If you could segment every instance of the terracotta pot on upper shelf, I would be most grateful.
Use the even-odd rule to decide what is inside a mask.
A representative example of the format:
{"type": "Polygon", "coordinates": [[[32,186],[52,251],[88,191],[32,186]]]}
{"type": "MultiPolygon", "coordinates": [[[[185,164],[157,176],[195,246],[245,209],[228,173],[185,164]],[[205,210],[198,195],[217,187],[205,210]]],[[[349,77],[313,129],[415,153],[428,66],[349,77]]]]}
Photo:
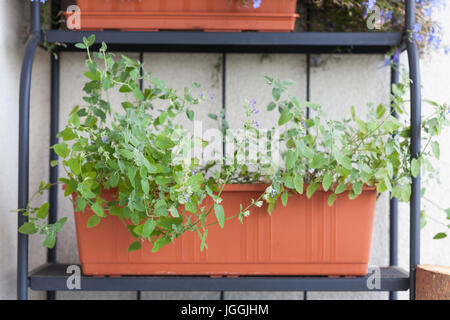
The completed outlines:
{"type": "Polygon", "coordinates": [[[256,31],[292,31],[297,17],[296,10],[297,0],[263,0],[259,8],[254,8],[250,5],[246,7],[238,4],[232,0],[115,0],[77,0],[76,3],[80,8],[81,30],[104,30],[111,29],[132,31],[183,30],[228,31],[241,31],[245,30],[256,31]]]}
{"type": "MultiPolygon", "coordinates": [[[[340,275],[353,276],[366,274],[369,259],[376,197],[376,189],[365,187],[361,195],[354,200],[349,200],[347,191],[339,195],[332,207],[328,206],[327,200],[330,193],[318,190],[311,199],[299,194],[289,197],[286,208],[279,202],[270,216],[267,212],[267,207],[252,208],[250,216],[242,224],[236,219],[226,220],[224,230],[217,225],[209,227],[207,242],[208,249],[200,251],[201,241],[196,233],[188,232],[153,254],[151,244],[146,240],[142,249],[134,252],[127,252],[128,246],[135,240],[117,216],[109,216],[94,228],[89,229],[85,226],[93,213],[88,206],[84,212],[75,212],[75,218],[78,240],[79,256],[84,274],[93,275],[331,275],[336,276],[340,275]]],[[[239,214],[240,204],[249,205],[252,198],[257,199],[264,191],[267,185],[227,185],[222,195],[226,217],[239,214]]],[[[102,197],[110,201],[114,198],[114,191],[104,191],[102,197]]],[[[211,214],[209,222],[215,221],[215,217],[211,214]]],[[[211,204],[211,199],[204,200],[211,204]]]]}

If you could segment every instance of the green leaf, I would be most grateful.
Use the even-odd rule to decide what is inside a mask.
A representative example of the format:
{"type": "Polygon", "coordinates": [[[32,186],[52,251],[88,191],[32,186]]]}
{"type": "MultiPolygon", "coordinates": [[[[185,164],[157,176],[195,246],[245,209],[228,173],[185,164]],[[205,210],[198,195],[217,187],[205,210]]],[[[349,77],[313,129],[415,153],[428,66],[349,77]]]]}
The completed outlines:
{"type": "Polygon", "coordinates": [[[170,212],[172,216],[176,218],[180,216],[179,215],[178,211],[175,207],[171,207],[170,209],[169,207],[169,212],[170,212]]]}
{"type": "Polygon", "coordinates": [[[23,224],[18,230],[20,233],[29,235],[34,234],[38,231],[38,230],[34,223],[30,222],[27,222],[23,224]]]}
{"type": "Polygon", "coordinates": [[[316,182],[312,183],[308,186],[306,193],[308,199],[310,199],[316,191],[318,188],[319,184],[316,182]]]}
{"type": "Polygon", "coordinates": [[[134,105],[132,103],[128,102],[125,102],[121,103],[122,107],[126,110],[126,109],[130,109],[134,108],[134,105]]]}
{"type": "Polygon", "coordinates": [[[63,158],[66,158],[70,153],[70,151],[67,144],[65,143],[59,143],[61,144],[57,144],[52,147],[57,155],[63,158]]]}
{"type": "Polygon", "coordinates": [[[85,43],[87,47],[89,47],[93,45],[95,41],[95,34],[91,34],[87,39],[87,42],[84,37],[83,39],[84,44],[85,43]]]}
{"type": "Polygon", "coordinates": [[[119,149],[118,152],[127,159],[131,160],[132,159],[134,158],[134,153],[128,150],[124,149],[119,149]]]}
{"type": "Polygon", "coordinates": [[[133,90],[133,94],[137,100],[143,100],[145,99],[144,95],[140,89],[138,88],[134,88],[133,90]]]}
{"type": "Polygon", "coordinates": [[[114,206],[110,208],[109,213],[112,216],[117,216],[121,217],[123,214],[123,208],[119,208],[119,207],[114,206]]]}
{"type": "Polygon", "coordinates": [[[442,239],[447,237],[447,234],[445,233],[440,232],[442,233],[437,233],[434,237],[433,239],[442,239]]]}
{"type": "Polygon", "coordinates": [[[97,216],[101,217],[105,217],[107,215],[105,215],[103,207],[97,202],[95,202],[91,207],[91,208],[97,216]]]}
{"type": "Polygon", "coordinates": [[[150,190],[149,189],[149,184],[148,179],[145,178],[141,180],[141,186],[143,191],[145,195],[148,195],[150,190]]]}
{"type": "Polygon", "coordinates": [[[100,217],[96,215],[92,215],[89,219],[87,224],[87,228],[92,228],[96,226],[100,223],[101,219],[100,217]]]}
{"type": "Polygon", "coordinates": [[[314,157],[314,152],[302,141],[301,141],[297,143],[298,152],[299,151],[301,155],[309,159],[313,159],[314,157]]]}
{"type": "Polygon", "coordinates": [[[330,187],[332,182],[332,178],[330,174],[326,173],[324,177],[322,183],[323,188],[326,193],[328,191],[330,187]]]}
{"type": "Polygon", "coordinates": [[[223,206],[218,204],[214,204],[214,209],[217,220],[221,228],[225,227],[224,226],[225,220],[225,215],[223,206]]]}
{"type": "MultiPolygon", "coordinates": [[[[206,241],[208,231],[209,230],[205,229],[203,235],[200,236],[201,240],[201,247],[200,249],[202,253],[204,249],[207,248],[206,241]]],[[[200,230],[199,233],[200,235],[200,230]]]]}
{"type": "Polygon", "coordinates": [[[189,120],[193,121],[194,119],[194,111],[190,109],[186,109],[186,116],[187,116],[189,120]]]}
{"type": "Polygon", "coordinates": [[[43,247],[52,248],[53,248],[56,242],[56,237],[55,233],[50,233],[49,235],[48,233],[43,243],[42,244],[43,247]]]}
{"type": "Polygon", "coordinates": [[[286,169],[290,170],[290,169],[294,167],[297,159],[296,154],[294,151],[290,150],[288,150],[286,154],[286,169]]]}
{"type": "Polygon", "coordinates": [[[155,242],[153,246],[152,251],[153,253],[158,251],[163,247],[168,244],[171,243],[171,240],[168,238],[164,236],[159,238],[155,241],[155,242]]]}
{"type": "Polygon", "coordinates": [[[435,158],[439,160],[440,156],[440,147],[438,142],[437,141],[433,141],[431,145],[432,146],[432,150],[435,157],[435,158]]]}
{"type": "Polygon", "coordinates": [[[337,198],[337,195],[334,193],[330,195],[328,199],[328,205],[331,207],[334,203],[337,198]]]}
{"type": "Polygon", "coordinates": [[[140,241],[136,241],[132,243],[131,243],[127,250],[129,252],[136,251],[142,248],[142,245],[140,241]]]}
{"type": "Polygon", "coordinates": [[[391,133],[400,128],[401,124],[400,123],[396,118],[391,115],[387,117],[382,127],[385,130],[391,133]]]}
{"type": "Polygon", "coordinates": [[[303,194],[303,189],[304,189],[303,185],[304,181],[303,180],[303,176],[299,175],[295,175],[294,178],[294,186],[296,190],[299,194],[303,194]]]}
{"type": "Polygon", "coordinates": [[[64,217],[60,219],[55,223],[54,222],[55,232],[59,232],[65,224],[68,218],[66,217],[64,217]]]}
{"type": "Polygon", "coordinates": [[[450,220],[450,208],[446,209],[445,211],[447,215],[447,219],[450,220]]]}
{"type": "Polygon", "coordinates": [[[68,122],[68,123],[73,125],[76,128],[80,126],[80,119],[77,113],[73,113],[68,122]]]}
{"type": "Polygon", "coordinates": [[[81,171],[81,162],[79,158],[72,158],[67,161],[69,162],[67,162],[72,172],[76,175],[80,175],[81,171]]]}
{"type": "Polygon", "coordinates": [[[218,120],[218,119],[217,115],[210,113],[209,112],[208,117],[214,120],[218,120]]]}
{"type": "Polygon", "coordinates": [[[286,191],[282,193],[281,198],[283,206],[286,207],[287,205],[288,200],[289,192],[286,191]]]}
{"type": "Polygon", "coordinates": [[[328,160],[323,156],[320,154],[315,154],[311,162],[309,167],[312,169],[319,169],[327,165],[328,164],[328,160]]]}
{"type": "Polygon", "coordinates": [[[158,137],[157,135],[156,141],[155,143],[158,148],[165,150],[171,148],[175,146],[175,143],[168,137],[163,135],[159,135],[158,137]]]}
{"type": "Polygon", "coordinates": [[[347,187],[345,183],[339,183],[335,191],[335,194],[339,194],[343,192],[347,189],[347,187]]]}
{"type": "Polygon", "coordinates": [[[272,101],[272,102],[269,103],[267,107],[267,110],[270,111],[274,110],[276,107],[276,103],[272,101]]]}
{"type": "Polygon", "coordinates": [[[379,104],[376,111],[377,117],[379,119],[381,119],[384,115],[386,111],[386,108],[381,104],[379,104]]]}
{"type": "Polygon", "coordinates": [[[86,49],[86,46],[82,43],[76,43],[75,46],[76,48],[84,50],[86,49]]]}
{"type": "Polygon", "coordinates": [[[281,99],[281,94],[282,92],[280,88],[274,87],[272,90],[272,94],[273,98],[275,101],[279,101],[280,97],[281,99]]]}
{"type": "Polygon", "coordinates": [[[290,121],[293,117],[293,116],[289,109],[287,109],[283,111],[279,119],[278,124],[280,126],[284,125],[285,124],[290,121]]]}
{"type": "Polygon", "coordinates": [[[274,78],[268,76],[264,76],[264,79],[267,84],[272,85],[274,81],[274,78]]]}
{"type": "Polygon", "coordinates": [[[49,209],[49,203],[44,203],[38,210],[36,216],[37,218],[41,219],[45,219],[47,216],[49,209]]]}
{"type": "Polygon", "coordinates": [[[418,176],[420,172],[420,165],[419,161],[415,158],[411,160],[411,173],[414,178],[418,176]]]}
{"type": "Polygon", "coordinates": [[[382,181],[378,183],[377,186],[377,191],[378,193],[382,193],[386,191],[388,189],[384,181],[382,181]]]}
{"type": "Polygon", "coordinates": [[[352,169],[352,164],[351,159],[341,152],[337,152],[335,156],[336,159],[338,163],[344,167],[345,169],[350,170],[352,169]]]}
{"type": "Polygon", "coordinates": [[[356,196],[361,194],[362,190],[362,182],[357,182],[353,184],[353,188],[351,189],[355,192],[354,193],[356,196]]]}
{"type": "Polygon", "coordinates": [[[155,221],[151,220],[152,219],[147,219],[147,220],[144,225],[143,228],[142,232],[142,236],[143,238],[147,238],[151,235],[154,230],[156,226],[156,225],[155,221]]]}
{"type": "Polygon", "coordinates": [[[71,128],[67,127],[58,135],[58,136],[62,137],[64,141],[68,141],[72,140],[76,138],[76,135],[71,128]]]}
{"type": "Polygon", "coordinates": [[[191,187],[193,192],[195,192],[200,191],[203,180],[203,175],[200,173],[198,173],[194,176],[190,176],[187,180],[187,184],[191,187]]]}

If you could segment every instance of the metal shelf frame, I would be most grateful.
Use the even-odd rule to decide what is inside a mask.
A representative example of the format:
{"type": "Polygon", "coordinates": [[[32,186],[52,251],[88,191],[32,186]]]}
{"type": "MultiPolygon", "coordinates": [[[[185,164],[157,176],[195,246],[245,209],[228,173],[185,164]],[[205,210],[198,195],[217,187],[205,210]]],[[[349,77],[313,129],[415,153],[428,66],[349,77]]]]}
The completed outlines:
{"type": "MultiPolygon", "coordinates": [[[[402,33],[395,32],[341,33],[317,33],[313,32],[271,33],[244,32],[240,33],[202,32],[163,32],[78,31],[41,30],[39,1],[31,1],[31,21],[30,34],[25,48],[20,79],[19,116],[18,210],[26,207],[29,197],[30,96],[32,68],[36,48],[42,44],[44,38],[47,43],[64,43],[65,47],[58,47],[56,54],[50,54],[51,76],[51,111],[50,128],[52,145],[59,141],[56,137],[59,127],[59,81],[60,51],[75,51],[74,43],[81,42],[83,36],[96,34],[96,46],[105,41],[111,51],[130,51],[141,52],[213,52],[223,54],[223,90],[226,91],[226,53],[306,53],[307,101],[310,97],[310,53],[369,53],[376,54],[387,53],[394,47],[407,49],[411,84],[411,159],[416,158],[420,152],[421,132],[421,89],[418,47],[410,33],[415,23],[415,0],[406,0],[406,30],[402,33]]],[[[415,270],[420,261],[420,176],[412,180],[412,190],[410,202],[410,252],[409,271],[404,271],[397,267],[398,259],[398,202],[396,198],[390,201],[389,260],[390,266],[381,270],[381,288],[372,290],[367,287],[368,277],[294,277],[288,276],[223,277],[137,276],[115,277],[102,277],[82,276],[82,290],[108,291],[135,290],[140,297],[140,291],[261,291],[305,291],[305,297],[307,291],[390,291],[390,299],[396,299],[396,292],[409,290],[410,299],[415,299],[415,270]]],[[[47,299],[55,299],[55,291],[68,290],[66,284],[66,266],[56,262],[56,247],[48,251],[46,264],[29,273],[28,266],[28,236],[18,233],[17,262],[17,298],[21,300],[28,299],[28,289],[47,291],[47,299]]],[[[49,194],[50,207],[49,218],[50,224],[57,220],[57,187],[51,187],[49,194]]],[[[391,85],[398,82],[398,67],[395,63],[391,69],[391,85]]],[[[53,166],[50,170],[50,183],[58,180],[58,168],[53,166]]],[[[18,227],[27,222],[27,217],[18,214],[18,227]]],[[[56,154],[50,150],[50,160],[57,160],[56,154]]],[[[226,97],[224,93],[221,107],[225,108],[226,97]]]]}

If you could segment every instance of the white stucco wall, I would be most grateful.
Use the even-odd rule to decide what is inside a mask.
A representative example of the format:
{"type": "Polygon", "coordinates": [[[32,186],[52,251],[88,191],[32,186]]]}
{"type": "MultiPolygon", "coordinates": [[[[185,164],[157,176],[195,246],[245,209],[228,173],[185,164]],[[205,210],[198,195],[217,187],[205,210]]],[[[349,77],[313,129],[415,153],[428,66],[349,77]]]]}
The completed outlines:
{"type": "MultiPolygon", "coordinates": [[[[23,52],[25,29],[21,15],[25,9],[21,1],[0,0],[0,42],[0,65],[5,66],[3,74],[0,78],[2,97],[0,112],[0,147],[8,152],[8,156],[0,158],[2,177],[0,184],[0,207],[5,221],[0,226],[0,299],[15,299],[16,237],[17,218],[15,214],[8,212],[17,206],[17,174],[18,88],[21,57],[23,52]]],[[[383,56],[357,55],[323,55],[318,57],[323,63],[311,70],[311,97],[313,101],[323,105],[331,117],[340,117],[352,105],[363,111],[366,102],[386,102],[388,98],[390,72],[388,67],[383,67],[383,56]]],[[[254,98],[262,110],[267,104],[271,96],[262,79],[263,75],[295,80],[296,84],[292,90],[301,99],[305,98],[306,90],[305,55],[252,55],[230,54],[227,58],[227,117],[231,124],[239,123],[242,119],[240,109],[244,99],[254,98]]],[[[212,80],[213,70],[220,56],[216,54],[176,54],[150,53],[144,55],[144,64],[153,74],[179,90],[194,81],[201,83],[204,90],[214,92],[215,99],[201,106],[202,113],[196,112],[197,119],[205,121],[207,127],[211,125],[206,113],[221,109],[221,75],[216,82],[212,80]]],[[[44,180],[48,177],[49,115],[49,54],[39,49],[36,56],[33,73],[31,110],[30,192],[34,191],[40,180],[44,180]]],[[[70,110],[81,102],[81,89],[83,85],[84,53],[62,53],[61,58],[61,113],[60,122],[64,123],[70,110]]],[[[448,71],[450,67],[450,57],[434,54],[422,62],[423,95],[440,102],[450,101],[448,71]]],[[[388,198],[384,196],[377,202],[370,265],[384,266],[388,264],[389,238],[388,198]]],[[[71,203],[60,194],[59,201],[59,216],[67,216],[69,220],[58,238],[58,261],[76,264],[78,258],[71,203]]],[[[449,240],[431,240],[438,227],[431,222],[422,233],[422,262],[427,263],[450,265],[449,240]]],[[[430,190],[433,199],[444,206],[450,207],[447,195],[450,188],[445,182],[450,178],[448,167],[450,159],[450,150],[445,143],[450,137],[450,130],[442,139],[441,179],[443,184],[430,190]]],[[[400,215],[400,265],[408,269],[409,245],[409,211],[407,205],[402,205],[400,215]]],[[[98,298],[115,299],[135,299],[136,292],[107,293],[59,292],[58,299],[94,299],[98,298]]],[[[387,299],[387,293],[326,293],[310,292],[308,298],[313,299],[387,299]]],[[[242,293],[226,292],[225,299],[302,299],[304,293],[242,293]]],[[[143,299],[162,299],[219,298],[219,293],[167,293],[143,292],[143,299]]],[[[32,237],[30,243],[30,269],[45,262],[45,251],[40,245],[42,238],[32,237]]],[[[446,30],[450,30],[450,7],[440,17],[446,30]]],[[[263,112],[260,116],[262,125],[273,123],[263,112]]],[[[44,293],[30,292],[33,299],[44,298],[44,293]]],[[[113,105],[120,105],[118,98],[113,96],[113,105]]],[[[439,212],[431,210],[430,214],[439,217],[439,212]]],[[[407,298],[406,292],[400,297],[407,298]]],[[[450,43],[448,35],[445,42],[450,43]]],[[[137,59],[138,55],[130,55],[137,59]]]]}

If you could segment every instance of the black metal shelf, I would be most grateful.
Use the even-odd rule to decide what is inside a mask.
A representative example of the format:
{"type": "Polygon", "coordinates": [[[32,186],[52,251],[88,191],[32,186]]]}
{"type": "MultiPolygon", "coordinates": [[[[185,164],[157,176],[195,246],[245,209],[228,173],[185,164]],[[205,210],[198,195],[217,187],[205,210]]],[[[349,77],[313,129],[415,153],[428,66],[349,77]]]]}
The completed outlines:
{"type": "MultiPolygon", "coordinates": [[[[409,289],[409,273],[397,267],[387,267],[380,270],[380,288],[370,289],[367,284],[371,281],[368,277],[318,277],[284,276],[251,276],[229,277],[189,276],[124,276],[118,277],[86,276],[82,275],[80,282],[81,290],[86,291],[206,291],[404,291],[409,289]]],[[[60,264],[47,264],[32,271],[29,276],[29,287],[34,290],[57,291],[68,291],[67,280],[70,274],[66,273],[68,265],[60,264]]]]}
{"type": "Polygon", "coordinates": [[[188,31],[184,32],[172,31],[147,32],[129,31],[124,32],[118,31],[69,31],[49,30],[44,32],[42,38],[48,43],[63,43],[67,46],[61,46],[57,50],[66,51],[80,51],[73,45],[82,42],[82,38],[95,33],[97,47],[103,41],[108,44],[109,50],[116,51],[172,52],[263,53],[363,53],[380,54],[389,52],[393,47],[402,46],[403,35],[399,32],[287,32],[283,33],[257,32],[196,32],[188,31]]]}
{"type": "MultiPolygon", "coordinates": [[[[19,101],[19,140],[18,209],[26,208],[29,197],[30,101],[32,68],[36,47],[45,44],[60,44],[50,56],[51,62],[51,144],[56,144],[59,124],[59,93],[60,58],[57,51],[77,51],[75,44],[81,42],[83,37],[95,34],[97,48],[102,41],[106,42],[110,51],[159,52],[206,52],[223,53],[223,71],[226,65],[226,53],[306,53],[307,73],[307,97],[309,101],[310,71],[310,53],[349,53],[384,54],[397,47],[408,51],[411,86],[411,155],[416,158],[420,152],[421,114],[420,68],[417,43],[406,39],[407,30],[412,30],[415,23],[415,0],[406,0],[406,25],[405,32],[328,33],[306,32],[274,33],[246,32],[227,33],[223,32],[163,31],[155,32],[81,31],[41,30],[39,1],[31,2],[31,22],[30,35],[25,48],[21,74],[19,101]]],[[[103,277],[81,276],[81,290],[104,291],[124,290],[159,291],[370,291],[391,291],[390,298],[395,299],[395,291],[410,290],[410,298],[415,299],[415,270],[420,261],[420,177],[412,179],[412,188],[410,214],[410,251],[409,272],[397,268],[397,224],[397,201],[391,201],[390,212],[390,267],[381,269],[380,288],[372,290],[367,287],[368,277],[339,277],[255,276],[231,278],[227,277],[161,276],[145,276],[103,277]]],[[[55,292],[68,290],[66,281],[70,275],[66,273],[67,265],[57,264],[55,248],[48,250],[48,264],[28,273],[28,236],[18,233],[17,294],[18,299],[28,299],[28,288],[35,290],[46,290],[48,299],[55,299],[55,292]]],[[[51,187],[49,197],[50,203],[49,222],[57,219],[57,188],[51,187]]],[[[398,82],[398,68],[392,67],[391,85],[398,82]]],[[[56,167],[50,170],[50,183],[55,182],[58,176],[56,167]]],[[[27,216],[18,215],[18,226],[27,222],[27,216]]],[[[223,72],[223,92],[225,92],[226,72],[223,72]]],[[[51,160],[58,159],[51,150],[51,160]]],[[[221,106],[225,108],[225,94],[221,106]]]]}

